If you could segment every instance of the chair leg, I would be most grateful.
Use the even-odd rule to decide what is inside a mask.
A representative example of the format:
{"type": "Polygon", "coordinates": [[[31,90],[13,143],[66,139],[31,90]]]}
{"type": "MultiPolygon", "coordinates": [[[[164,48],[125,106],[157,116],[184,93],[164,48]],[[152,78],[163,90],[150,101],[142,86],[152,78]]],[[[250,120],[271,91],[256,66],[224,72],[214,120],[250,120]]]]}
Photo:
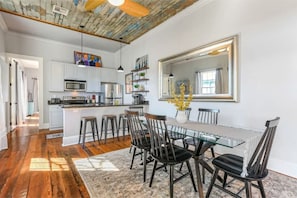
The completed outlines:
{"type": "Polygon", "coordinates": [[[101,126],[100,139],[98,140],[101,140],[103,133],[104,122],[103,118],[101,122],[101,126]]]}
{"type": "Polygon", "coordinates": [[[97,136],[99,142],[100,138],[99,140],[98,126],[97,123],[97,119],[94,121],[95,123],[96,132],[97,136]]]}
{"type": "Polygon", "coordinates": [[[215,170],[212,177],[211,182],[209,185],[209,187],[205,197],[208,198],[209,197],[211,192],[216,179],[219,171],[219,169],[215,169],[215,170]]]}
{"type": "Polygon", "coordinates": [[[106,143],[107,136],[108,124],[108,119],[105,119],[104,122],[104,127],[105,127],[104,132],[105,134],[104,133],[105,137],[105,145],[106,143]]]}
{"type": "Polygon", "coordinates": [[[91,122],[91,126],[92,134],[94,142],[95,142],[95,130],[94,121],[92,120],[93,121],[89,121],[91,122]]]}
{"type": "Polygon", "coordinates": [[[186,162],[188,169],[191,179],[195,192],[197,192],[197,189],[195,183],[193,174],[189,161],[186,161],[186,162]]]}
{"type": "Polygon", "coordinates": [[[209,148],[211,149],[211,153],[213,158],[215,158],[214,148],[213,147],[209,148]]]}
{"type": "Polygon", "coordinates": [[[266,197],[263,184],[262,181],[258,181],[258,185],[261,193],[262,198],[265,198],[266,197]]]}
{"type": "Polygon", "coordinates": [[[173,185],[174,171],[174,165],[170,165],[170,198],[173,198],[173,185]]]}
{"type": "Polygon", "coordinates": [[[227,179],[227,175],[228,177],[227,173],[224,173],[224,176],[222,186],[224,189],[226,187],[227,179]]]}
{"type": "Polygon", "coordinates": [[[78,143],[80,144],[82,132],[82,125],[83,121],[81,119],[80,124],[80,130],[79,139],[78,143]]]}
{"type": "Polygon", "coordinates": [[[154,160],[154,164],[152,173],[149,185],[150,188],[152,185],[153,180],[156,168],[157,164],[157,160],[154,160]]]}
{"type": "Polygon", "coordinates": [[[85,120],[83,128],[83,144],[82,142],[83,146],[81,147],[85,148],[85,143],[86,131],[86,127],[87,123],[85,120]]]}
{"type": "Polygon", "coordinates": [[[133,152],[132,159],[130,167],[131,170],[133,165],[136,152],[136,147],[134,147],[133,152]]]}
{"type": "Polygon", "coordinates": [[[245,181],[246,196],[246,198],[251,198],[252,196],[251,187],[251,183],[249,181],[245,181]]]}
{"type": "Polygon", "coordinates": [[[147,154],[147,150],[144,149],[144,153],[143,168],[143,182],[147,181],[146,180],[146,168],[147,154]]]}

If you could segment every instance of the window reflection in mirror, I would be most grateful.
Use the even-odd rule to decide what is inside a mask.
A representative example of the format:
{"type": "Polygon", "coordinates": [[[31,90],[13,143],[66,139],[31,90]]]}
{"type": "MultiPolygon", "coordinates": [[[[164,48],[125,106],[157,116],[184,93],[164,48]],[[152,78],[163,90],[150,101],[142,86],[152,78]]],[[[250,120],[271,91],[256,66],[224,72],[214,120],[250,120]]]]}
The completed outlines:
{"type": "Polygon", "coordinates": [[[173,91],[178,94],[180,84],[185,84],[186,88],[186,94],[189,94],[189,87],[192,86],[193,90],[193,100],[214,101],[237,101],[237,36],[233,36],[198,48],[193,50],[160,60],[159,61],[159,75],[160,79],[159,86],[159,91],[160,99],[167,99],[171,97],[173,91]]]}

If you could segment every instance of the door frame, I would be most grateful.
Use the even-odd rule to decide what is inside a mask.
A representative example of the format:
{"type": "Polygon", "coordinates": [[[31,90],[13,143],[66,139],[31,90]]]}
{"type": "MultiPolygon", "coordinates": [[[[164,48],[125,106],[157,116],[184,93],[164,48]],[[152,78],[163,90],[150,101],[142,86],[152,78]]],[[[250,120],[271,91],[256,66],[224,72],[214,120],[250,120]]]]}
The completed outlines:
{"type": "MultiPolygon", "coordinates": [[[[13,58],[14,59],[23,59],[37,61],[39,65],[38,70],[38,79],[39,83],[38,90],[38,96],[39,114],[39,129],[47,128],[44,125],[44,112],[43,89],[43,58],[41,57],[30,56],[17,54],[10,53],[6,53],[6,60],[8,60],[8,64],[10,64],[13,58]]],[[[10,119],[10,116],[7,118],[10,119]]],[[[10,122],[11,121],[7,122],[10,123],[10,122]]],[[[10,100],[9,102],[11,102],[10,100]]],[[[10,126],[9,127],[10,129],[10,126]]]]}

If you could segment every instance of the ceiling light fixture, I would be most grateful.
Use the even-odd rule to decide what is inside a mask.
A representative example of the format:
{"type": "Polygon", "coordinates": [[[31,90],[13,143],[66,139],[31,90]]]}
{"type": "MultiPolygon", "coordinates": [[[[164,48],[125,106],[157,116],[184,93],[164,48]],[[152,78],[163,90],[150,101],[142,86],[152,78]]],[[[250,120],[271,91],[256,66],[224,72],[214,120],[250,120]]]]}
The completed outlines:
{"type": "MultiPolygon", "coordinates": [[[[122,66],[121,65],[121,54],[122,44],[120,41],[120,65],[117,70],[119,72],[124,72],[124,70],[122,66]]],[[[122,37],[119,39],[122,40],[122,37]]]]}
{"type": "Polygon", "coordinates": [[[171,72],[169,75],[169,78],[174,78],[174,76],[171,72]]]}
{"type": "MultiPolygon", "coordinates": [[[[78,67],[86,67],[83,60],[83,33],[81,30],[81,54],[80,61],[78,63],[78,67]]],[[[82,25],[79,27],[82,29],[85,27],[82,25]]]]}
{"type": "Polygon", "coordinates": [[[124,4],[125,0],[108,0],[109,3],[115,6],[122,6],[120,5],[124,4]]]}

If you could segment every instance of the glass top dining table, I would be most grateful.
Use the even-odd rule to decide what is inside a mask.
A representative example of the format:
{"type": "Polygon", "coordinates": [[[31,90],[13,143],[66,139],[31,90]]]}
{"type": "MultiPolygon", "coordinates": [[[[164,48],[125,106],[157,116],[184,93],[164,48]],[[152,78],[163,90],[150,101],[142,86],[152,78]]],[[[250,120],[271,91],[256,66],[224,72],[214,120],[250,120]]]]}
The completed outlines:
{"type": "Polygon", "coordinates": [[[195,161],[195,165],[199,197],[203,197],[203,193],[202,182],[200,172],[199,164],[205,168],[211,173],[213,172],[213,168],[204,160],[204,153],[210,146],[215,145],[220,145],[224,147],[230,148],[237,151],[236,153],[243,157],[244,164],[242,174],[243,177],[247,175],[246,167],[251,156],[256,146],[260,139],[262,134],[256,131],[233,127],[227,126],[215,125],[203,124],[192,121],[188,121],[185,123],[179,123],[173,118],[167,117],[166,123],[169,132],[184,133],[183,135],[188,138],[191,137],[197,140],[193,157],[195,161]],[[174,131],[175,126],[186,128],[183,132],[179,130],[174,131]]]}

